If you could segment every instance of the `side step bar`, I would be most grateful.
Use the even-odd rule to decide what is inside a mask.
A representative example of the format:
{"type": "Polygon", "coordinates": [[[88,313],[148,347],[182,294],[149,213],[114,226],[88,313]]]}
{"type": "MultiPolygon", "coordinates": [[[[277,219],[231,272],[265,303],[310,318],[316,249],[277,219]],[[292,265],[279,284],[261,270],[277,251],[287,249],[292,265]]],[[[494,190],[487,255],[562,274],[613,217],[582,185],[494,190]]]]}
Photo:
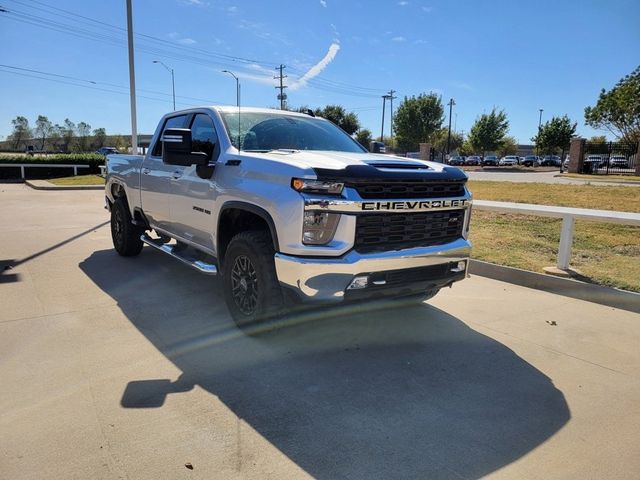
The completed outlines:
{"type": "Polygon", "coordinates": [[[140,238],[142,242],[194,268],[202,273],[209,275],[217,275],[217,266],[185,255],[181,252],[176,250],[175,245],[170,245],[165,243],[160,239],[154,239],[143,233],[140,238]]]}

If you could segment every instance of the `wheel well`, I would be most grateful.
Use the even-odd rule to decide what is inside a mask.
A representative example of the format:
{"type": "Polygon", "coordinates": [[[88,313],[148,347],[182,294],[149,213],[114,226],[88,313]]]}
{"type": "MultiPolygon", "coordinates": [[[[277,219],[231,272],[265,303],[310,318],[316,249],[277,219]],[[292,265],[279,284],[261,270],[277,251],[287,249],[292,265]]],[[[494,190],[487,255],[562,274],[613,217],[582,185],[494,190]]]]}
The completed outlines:
{"type": "Polygon", "coordinates": [[[217,251],[218,261],[222,264],[229,243],[234,236],[243,231],[254,230],[266,231],[270,234],[274,243],[274,247],[277,251],[277,238],[274,237],[275,234],[270,225],[264,217],[256,213],[240,208],[227,208],[221,213],[218,225],[217,251]]]}

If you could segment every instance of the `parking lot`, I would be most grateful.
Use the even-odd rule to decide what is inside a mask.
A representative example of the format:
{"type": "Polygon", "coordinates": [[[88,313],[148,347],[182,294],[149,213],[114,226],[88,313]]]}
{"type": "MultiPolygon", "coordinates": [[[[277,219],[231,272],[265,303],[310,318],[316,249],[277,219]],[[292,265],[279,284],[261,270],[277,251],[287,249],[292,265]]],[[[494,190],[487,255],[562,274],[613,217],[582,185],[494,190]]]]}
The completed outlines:
{"type": "Polygon", "coordinates": [[[0,285],[0,479],[304,478],[382,478],[637,479],[640,461],[640,315],[475,276],[441,293],[427,304],[404,308],[389,304],[316,310],[283,320],[277,329],[243,333],[236,328],[228,314],[216,279],[204,276],[149,248],[136,258],[120,258],[113,250],[101,191],[35,191],[22,184],[0,184],[0,285]]]}

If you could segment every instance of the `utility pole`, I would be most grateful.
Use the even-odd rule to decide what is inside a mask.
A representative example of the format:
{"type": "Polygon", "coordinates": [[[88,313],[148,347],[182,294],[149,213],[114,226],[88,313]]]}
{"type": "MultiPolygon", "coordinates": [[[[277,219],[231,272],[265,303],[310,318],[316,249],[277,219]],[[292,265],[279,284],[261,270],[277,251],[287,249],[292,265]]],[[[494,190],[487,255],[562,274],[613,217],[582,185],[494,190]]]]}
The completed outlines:
{"type": "Polygon", "coordinates": [[[394,96],[395,90],[391,89],[388,93],[387,99],[388,97],[390,101],[390,127],[391,145],[392,150],[394,146],[393,125],[393,99],[398,98],[394,96]]]}
{"type": "Polygon", "coordinates": [[[447,149],[447,159],[451,151],[450,150],[451,133],[452,113],[452,108],[455,104],[455,102],[453,98],[451,98],[448,104],[450,108],[449,109],[449,124],[448,128],[447,149]]]}
{"type": "Polygon", "coordinates": [[[129,67],[130,93],[131,122],[132,128],[131,140],[132,146],[132,154],[137,156],[138,152],[137,127],[136,104],[135,78],[134,57],[133,31],[132,10],[132,0],[126,0],[127,20],[128,47],[129,67]]]}
{"type": "Polygon", "coordinates": [[[239,79],[234,73],[228,70],[223,70],[222,73],[227,73],[231,75],[235,79],[236,83],[236,99],[238,111],[238,144],[237,148],[239,153],[241,150],[241,120],[240,113],[241,115],[240,106],[240,96],[241,88],[240,84],[239,79]]]}
{"type": "Polygon", "coordinates": [[[381,132],[380,138],[380,142],[383,142],[384,124],[385,111],[386,101],[388,97],[387,95],[383,95],[382,97],[383,101],[382,117],[381,132]]]}
{"type": "Polygon", "coordinates": [[[282,64],[275,69],[280,71],[279,76],[274,76],[274,79],[279,79],[279,85],[274,88],[281,90],[277,97],[278,100],[280,100],[280,109],[285,111],[285,107],[287,96],[283,91],[288,87],[283,84],[283,80],[288,77],[283,74],[283,69],[287,67],[282,64]]]}

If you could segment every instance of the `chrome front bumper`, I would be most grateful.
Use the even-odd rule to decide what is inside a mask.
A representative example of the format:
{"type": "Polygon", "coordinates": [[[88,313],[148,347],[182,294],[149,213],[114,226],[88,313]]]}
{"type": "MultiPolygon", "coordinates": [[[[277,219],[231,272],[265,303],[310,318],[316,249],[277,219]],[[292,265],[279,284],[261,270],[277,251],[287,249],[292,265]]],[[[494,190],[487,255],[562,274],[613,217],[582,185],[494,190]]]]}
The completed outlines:
{"type": "Polygon", "coordinates": [[[448,244],[377,253],[361,254],[353,250],[340,257],[334,258],[326,258],[293,256],[280,253],[275,253],[275,264],[278,278],[281,284],[296,291],[303,300],[323,302],[339,302],[344,299],[347,288],[357,275],[432,266],[466,260],[465,275],[468,268],[471,245],[469,241],[462,238],[448,244]]]}

